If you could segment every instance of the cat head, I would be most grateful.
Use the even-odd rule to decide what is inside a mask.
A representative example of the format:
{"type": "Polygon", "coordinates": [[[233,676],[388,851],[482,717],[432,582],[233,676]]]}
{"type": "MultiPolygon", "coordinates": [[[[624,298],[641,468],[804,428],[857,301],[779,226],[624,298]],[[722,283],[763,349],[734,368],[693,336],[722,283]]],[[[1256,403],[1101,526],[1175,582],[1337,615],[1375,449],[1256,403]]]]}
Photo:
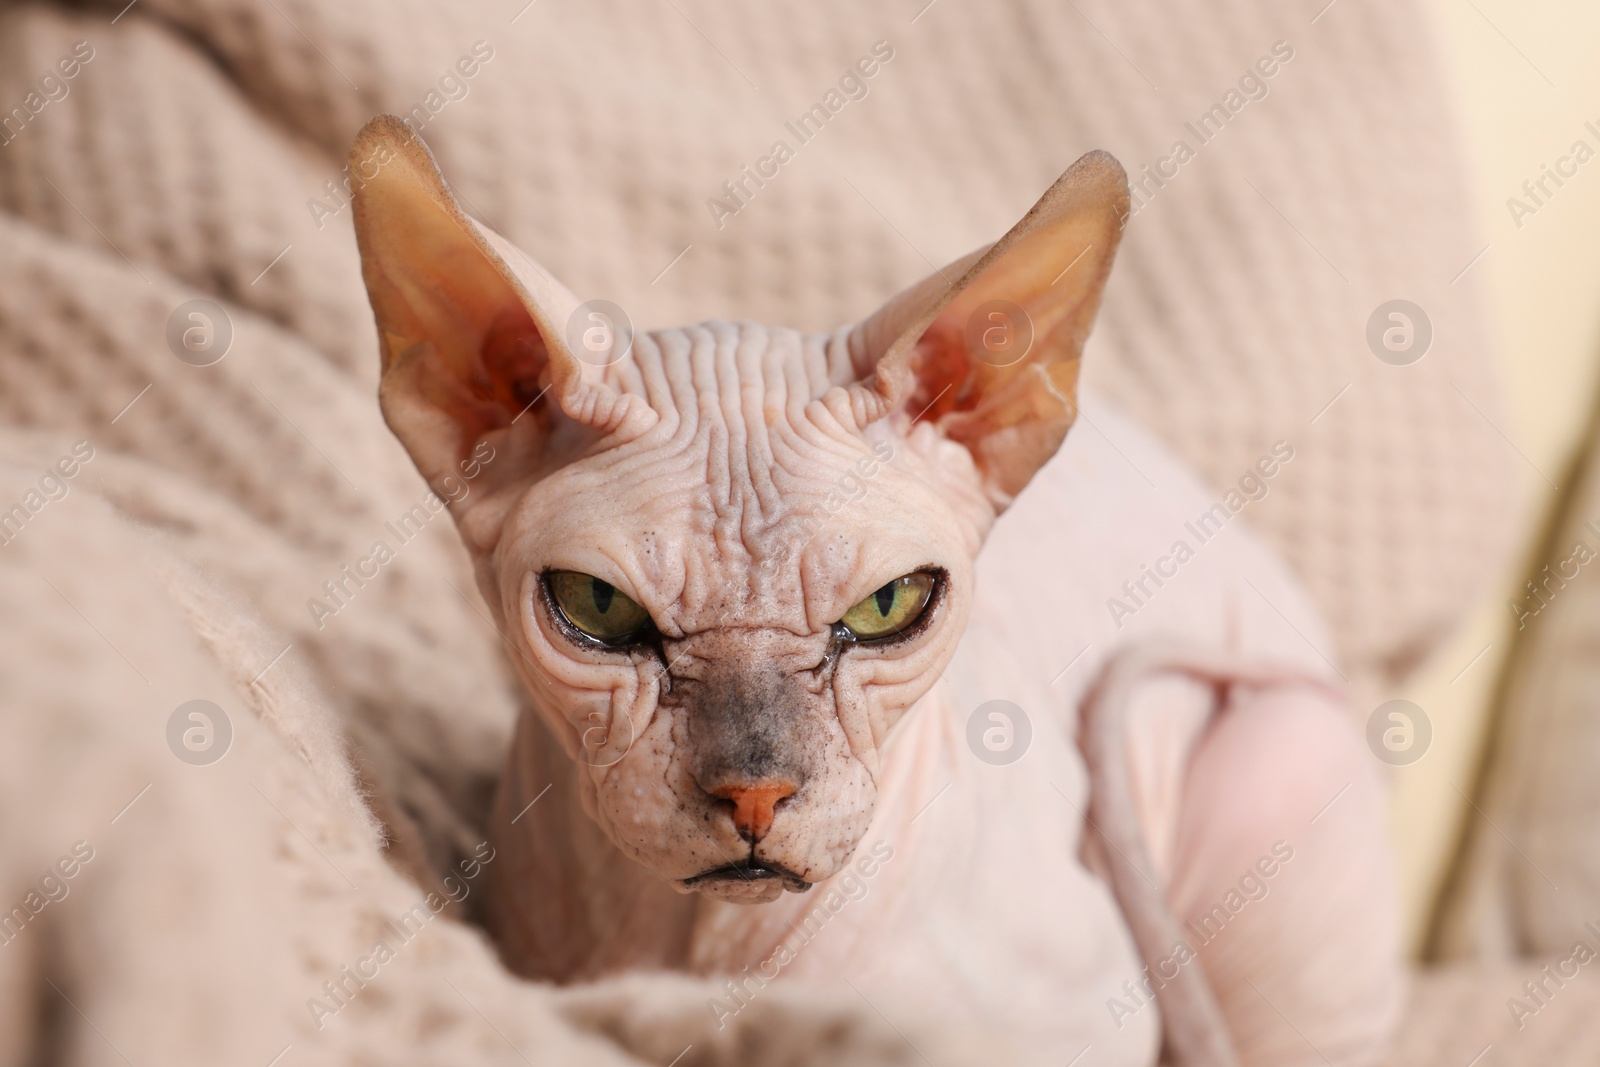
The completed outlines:
{"type": "Polygon", "coordinates": [[[867,829],[894,724],[935,683],[952,655],[969,613],[973,560],[993,522],[1058,448],[1075,417],[1079,360],[1129,207],[1125,175],[1113,158],[1097,151],[1078,160],[1002,240],[931,275],[859,324],[821,335],[726,321],[635,333],[613,304],[580,301],[527,256],[458,208],[425,146],[396,118],[371,121],[352,148],[356,232],[382,350],[381,407],[387,423],[454,516],[490,607],[542,723],[578,766],[585,807],[617,848],[677,887],[753,903],[804,889],[841,869],[867,829]]]}

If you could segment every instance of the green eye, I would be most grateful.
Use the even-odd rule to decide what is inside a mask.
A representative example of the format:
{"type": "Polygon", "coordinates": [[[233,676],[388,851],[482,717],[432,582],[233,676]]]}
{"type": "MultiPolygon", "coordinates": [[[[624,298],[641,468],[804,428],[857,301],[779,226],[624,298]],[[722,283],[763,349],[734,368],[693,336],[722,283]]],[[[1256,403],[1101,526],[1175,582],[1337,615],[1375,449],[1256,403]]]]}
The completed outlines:
{"type": "Polygon", "coordinates": [[[933,574],[918,572],[900,577],[884,585],[848,611],[840,622],[856,637],[862,639],[882,638],[900,632],[920,618],[929,601],[935,585],[933,574]]]}
{"type": "Polygon", "coordinates": [[[568,623],[584,634],[607,644],[626,644],[640,637],[651,625],[650,616],[642,607],[608,583],[596,577],[576,572],[552,571],[547,576],[548,587],[558,609],[568,623]]]}

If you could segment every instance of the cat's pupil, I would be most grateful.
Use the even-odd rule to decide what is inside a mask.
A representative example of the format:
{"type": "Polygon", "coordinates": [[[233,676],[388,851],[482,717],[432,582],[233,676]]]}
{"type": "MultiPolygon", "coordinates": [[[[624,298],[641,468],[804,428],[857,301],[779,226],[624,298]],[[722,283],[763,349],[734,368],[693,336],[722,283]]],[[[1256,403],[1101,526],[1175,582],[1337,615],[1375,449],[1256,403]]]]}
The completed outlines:
{"type": "Polygon", "coordinates": [[[597,578],[592,580],[592,595],[595,606],[601,614],[605,614],[609,609],[614,599],[615,593],[614,587],[597,578]]]}
{"type": "Polygon", "coordinates": [[[873,596],[880,615],[887,617],[895,601],[896,588],[895,583],[891,582],[877,590],[873,596]]]}

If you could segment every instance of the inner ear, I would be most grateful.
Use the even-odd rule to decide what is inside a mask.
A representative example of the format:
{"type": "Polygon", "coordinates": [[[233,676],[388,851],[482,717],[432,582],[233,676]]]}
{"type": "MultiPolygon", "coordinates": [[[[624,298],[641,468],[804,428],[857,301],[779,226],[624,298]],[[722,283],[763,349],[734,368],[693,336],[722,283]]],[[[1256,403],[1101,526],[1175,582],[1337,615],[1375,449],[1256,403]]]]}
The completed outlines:
{"type": "Polygon", "coordinates": [[[492,321],[480,347],[480,371],[474,378],[473,387],[503,411],[517,409],[519,413],[528,410],[540,397],[549,383],[542,385],[544,371],[551,359],[549,348],[532,317],[525,308],[519,305],[507,307],[492,321]]]}
{"type": "Polygon", "coordinates": [[[1115,159],[1103,152],[1092,152],[1075,162],[1001,240],[956,262],[893,299],[851,334],[851,354],[866,379],[857,386],[853,403],[864,422],[891,415],[932,423],[972,453],[992,504],[1002,510],[1058,448],[1075,417],[1079,362],[1117,247],[1129,205],[1125,173],[1115,159]]]}
{"type": "Polygon", "coordinates": [[[397,118],[382,115],[364,127],[351,150],[351,175],[356,182],[354,220],[364,279],[377,321],[383,369],[380,395],[384,416],[426,479],[437,488],[488,437],[515,457],[515,464],[499,463],[491,481],[532,477],[563,460],[549,449],[551,441],[586,436],[558,433],[560,426],[576,423],[595,437],[613,431],[638,407],[604,382],[607,359],[578,360],[563,335],[580,306],[576,298],[519,250],[466,215],[456,203],[425,144],[397,118]]]}

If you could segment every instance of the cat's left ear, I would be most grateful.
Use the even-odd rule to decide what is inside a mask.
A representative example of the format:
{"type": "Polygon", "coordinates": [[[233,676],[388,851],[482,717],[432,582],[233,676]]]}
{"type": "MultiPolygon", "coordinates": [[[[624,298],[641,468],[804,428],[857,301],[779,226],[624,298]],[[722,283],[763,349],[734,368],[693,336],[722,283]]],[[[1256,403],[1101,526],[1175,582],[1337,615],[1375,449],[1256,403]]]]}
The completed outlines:
{"type": "Polygon", "coordinates": [[[852,390],[852,408],[860,424],[899,413],[913,421],[928,421],[971,452],[996,511],[1004,509],[1058,448],[1076,416],[1080,353],[1092,324],[1129,209],[1126,174],[1108,153],[1096,151],[1079,158],[1024,217],[995,245],[964,258],[890,301],[850,335],[851,356],[863,378],[852,390]]]}
{"type": "Polygon", "coordinates": [[[461,210],[425,144],[398,118],[380,115],[363,128],[351,149],[349,170],[356,187],[353,214],[364,279],[376,319],[382,360],[379,396],[383,416],[431,487],[448,501],[470,543],[483,549],[493,543],[512,491],[550,473],[607,433],[642,431],[654,417],[640,397],[629,398],[606,383],[607,368],[627,354],[623,333],[606,318],[600,344],[578,354],[573,345],[586,305],[518,249],[461,210]]]}

